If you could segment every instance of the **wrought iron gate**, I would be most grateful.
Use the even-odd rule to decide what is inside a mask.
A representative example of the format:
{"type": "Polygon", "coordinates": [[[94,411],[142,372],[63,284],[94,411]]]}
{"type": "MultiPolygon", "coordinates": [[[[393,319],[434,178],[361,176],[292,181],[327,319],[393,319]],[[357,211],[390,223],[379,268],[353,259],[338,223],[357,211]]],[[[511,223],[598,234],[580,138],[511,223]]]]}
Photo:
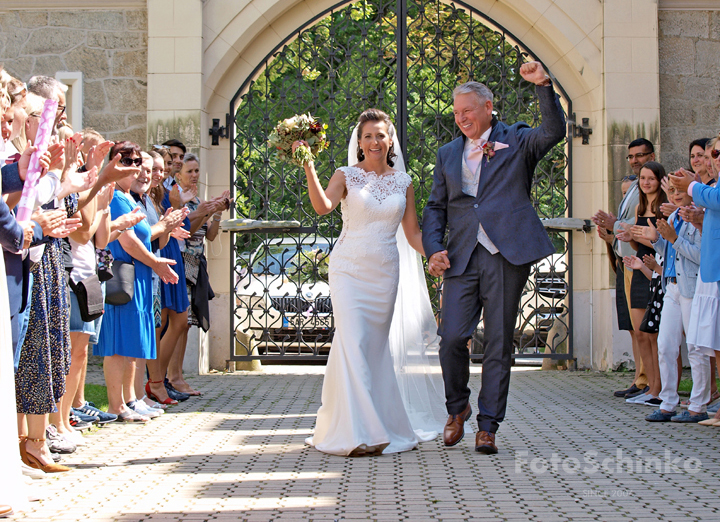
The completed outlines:
{"type": "MultiPolygon", "coordinates": [[[[231,321],[235,341],[231,351],[231,360],[266,359],[320,359],[327,356],[333,332],[332,302],[327,283],[327,257],[342,227],[339,209],[326,216],[317,216],[308,202],[304,170],[279,163],[265,141],[277,121],[307,111],[328,125],[329,147],[315,165],[324,186],[337,167],[346,165],[348,139],[359,113],[370,106],[382,109],[394,119],[409,174],[413,177],[419,216],[430,193],[436,150],[460,134],[453,119],[451,93],[456,84],[471,80],[483,81],[494,93],[496,114],[501,121],[525,121],[535,127],[541,120],[534,86],[520,79],[519,65],[535,56],[509,33],[461,1],[449,4],[436,0],[363,0],[349,4],[343,1],[301,27],[269,54],[240,88],[230,104],[233,118],[231,157],[236,200],[235,217],[274,221],[296,220],[302,225],[297,229],[265,229],[233,234],[235,299],[231,321]]],[[[521,302],[516,331],[516,356],[572,359],[570,327],[572,290],[570,233],[555,231],[550,233],[558,253],[535,265],[521,302]]],[[[531,193],[541,219],[570,216],[569,169],[570,140],[561,142],[538,166],[531,193]]],[[[428,276],[428,286],[434,306],[438,307],[440,282],[428,276]]],[[[482,329],[472,341],[473,359],[482,359],[482,329]]],[[[557,84],[566,113],[571,114],[569,98],[557,84]]]]}

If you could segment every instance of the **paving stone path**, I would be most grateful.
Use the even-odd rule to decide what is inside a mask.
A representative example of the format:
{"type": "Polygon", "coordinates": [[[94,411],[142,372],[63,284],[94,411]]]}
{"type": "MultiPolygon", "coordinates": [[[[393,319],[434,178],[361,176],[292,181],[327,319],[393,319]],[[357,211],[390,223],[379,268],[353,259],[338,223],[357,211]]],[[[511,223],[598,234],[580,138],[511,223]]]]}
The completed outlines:
{"type": "MultiPolygon", "coordinates": [[[[474,438],[470,434],[455,448],[445,449],[440,440],[422,444],[417,451],[371,458],[341,458],[322,454],[303,444],[313,427],[322,385],[322,368],[267,369],[263,372],[202,376],[188,380],[205,394],[176,407],[147,425],[111,425],[86,435],[89,444],[63,460],[75,470],[34,483],[34,492],[46,496],[17,520],[70,521],[207,521],[303,521],[548,520],[670,520],[720,520],[720,429],[689,425],[647,423],[643,418],[651,409],[612,398],[612,391],[630,382],[627,375],[575,372],[513,371],[507,417],[498,434],[499,455],[483,456],[474,452],[474,438]]],[[[470,380],[474,398],[481,381],[476,368],[470,380]]]]}

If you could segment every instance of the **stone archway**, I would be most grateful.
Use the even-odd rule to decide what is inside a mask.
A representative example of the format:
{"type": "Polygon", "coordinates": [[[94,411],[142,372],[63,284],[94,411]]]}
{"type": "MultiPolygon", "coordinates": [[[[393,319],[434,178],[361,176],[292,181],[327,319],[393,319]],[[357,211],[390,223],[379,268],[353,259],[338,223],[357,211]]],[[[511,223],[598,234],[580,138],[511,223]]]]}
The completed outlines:
{"type": "MultiPolygon", "coordinates": [[[[348,136],[357,114],[368,107],[379,107],[391,115],[397,130],[397,144],[404,154],[408,171],[413,176],[419,215],[429,195],[436,149],[460,133],[454,125],[450,93],[456,84],[475,79],[485,82],[495,94],[495,106],[499,120],[540,122],[535,89],[522,80],[518,72],[520,64],[536,56],[503,28],[465,4],[449,4],[436,0],[363,0],[353,3],[341,2],[290,34],[255,67],[230,102],[233,176],[239,218],[300,221],[303,229],[285,234],[251,233],[235,235],[233,276],[236,296],[231,329],[237,336],[233,358],[325,357],[333,331],[332,305],[320,273],[326,257],[302,253],[319,248],[331,249],[341,230],[340,211],[319,218],[310,208],[302,172],[279,163],[265,142],[275,122],[292,114],[310,112],[329,124],[329,152],[316,164],[321,180],[327,181],[339,163],[344,164],[348,136]],[[259,346],[259,353],[251,353],[253,346],[259,346]]],[[[519,310],[516,341],[517,356],[536,357],[548,348],[556,358],[572,357],[571,325],[572,315],[572,233],[550,231],[558,253],[534,268],[519,310]],[[548,329],[556,322],[562,322],[562,339],[547,344],[548,329]]],[[[564,142],[539,164],[530,191],[538,214],[544,218],[565,218],[571,213],[568,159],[570,142],[564,142]]],[[[428,287],[435,305],[439,304],[438,282],[428,276],[428,287]]],[[[568,114],[571,105],[560,84],[555,84],[568,114]]],[[[472,358],[482,358],[481,331],[472,358]]]]}
{"type": "MultiPolygon", "coordinates": [[[[576,147],[571,160],[574,170],[572,195],[576,210],[607,207],[611,191],[608,155],[610,146],[605,129],[614,121],[647,121],[648,125],[657,119],[658,108],[653,109],[652,99],[637,92],[620,96],[615,90],[608,96],[606,84],[623,75],[615,65],[607,66],[606,61],[617,61],[633,41],[651,42],[655,34],[649,24],[635,24],[632,34],[626,31],[623,24],[632,17],[625,2],[618,1],[564,0],[469,0],[468,4],[494,19],[524,42],[549,67],[566,90],[578,117],[589,117],[594,133],[589,146],[576,147]],[[611,36],[619,44],[623,35],[631,35],[609,53],[605,47],[611,36]],[[649,108],[642,111],[631,110],[636,105],[649,108]],[[622,11],[622,17],[607,14],[618,10],[622,11]]],[[[264,56],[305,20],[309,20],[333,4],[332,0],[302,1],[286,0],[231,3],[209,0],[195,13],[202,42],[201,96],[195,104],[201,119],[201,128],[209,128],[212,118],[224,119],[229,102],[239,86],[264,56]]],[[[600,251],[590,238],[579,233],[574,252],[576,309],[579,317],[594,318],[575,325],[576,352],[579,366],[606,368],[626,356],[626,347],[613,349],[612,287],[600,251]],[[601,311],[592,316],[593,308],[601,311]]],[[[222,140],[219,147],[211,147],[205,135],[200,152],[208,172],[208,185],[216,190],[226,186],[230,160],[229,143],[222,140]]],[[[216,302],[217,310],[227,310],[232,286],[227,275],[230,271],[229,245],[225,237],[222,253],[209,259],[216,287],[224,291],[216,302]]],[[[212,339],[205,339],[205,366],[223,367],[229,341],[224,324],[221,331],[212,332],[212,339]]],[[[643,79],[651,94],[657,88],[657,80],[648,68],[643,79]]],[[[642,5],[634,6],[633,10],[653,11],[658,6],[651,0],[638,0],[642,5]]],[[[152,121],[152,108],[149,102],[149,121],[152,121]]],[[[161,30],[164,36],[168,31],[166,23],[161,30]]],[[[642,61],[646,69],[652,62],[642,61]]],[[[645,19],[653,20],[652,12],[645,19]]]]}

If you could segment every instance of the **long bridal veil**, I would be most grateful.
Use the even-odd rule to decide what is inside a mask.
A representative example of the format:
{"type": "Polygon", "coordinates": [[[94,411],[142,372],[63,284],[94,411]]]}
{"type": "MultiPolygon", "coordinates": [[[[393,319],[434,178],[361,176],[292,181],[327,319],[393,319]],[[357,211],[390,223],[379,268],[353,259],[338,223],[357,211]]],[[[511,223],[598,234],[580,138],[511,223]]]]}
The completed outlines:
{"type": "MultiPolygon", "coordinates": [[[[436,322],[431,305],[421,257],[410,245],[400,224],[396,237],[399,254],[399,285],[390,332],[389,341],[395,372],[404,404],[413,428],[421,439],[433,438],[442,430],[447,418],[443,381],[439,358],[439,341],[436,322]]],[[[351,136],[348,151],[348,165],[357,164],[357,125],[351,136]]],[[[396,170],[407,172],[402,152],[398,146],[395,151],[398,156],[394,161],[396,170]]],[[[396,139],[395,127],[391,125],[389,130],[391,138],[396,139]]]]}

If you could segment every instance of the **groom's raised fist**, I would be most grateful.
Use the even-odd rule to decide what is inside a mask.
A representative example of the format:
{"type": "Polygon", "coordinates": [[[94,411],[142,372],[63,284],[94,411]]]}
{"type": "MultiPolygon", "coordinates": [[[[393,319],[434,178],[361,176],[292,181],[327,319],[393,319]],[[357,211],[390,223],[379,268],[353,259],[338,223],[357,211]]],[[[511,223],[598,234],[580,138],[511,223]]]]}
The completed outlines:
{"type": "Polygon", "coordinates": [[[536,61],[523,64],[520,68],[520,75],[527,81],[538,85],[545,86],[550,84],[550,78],[547,74],[541,63],[536,61]]]}

